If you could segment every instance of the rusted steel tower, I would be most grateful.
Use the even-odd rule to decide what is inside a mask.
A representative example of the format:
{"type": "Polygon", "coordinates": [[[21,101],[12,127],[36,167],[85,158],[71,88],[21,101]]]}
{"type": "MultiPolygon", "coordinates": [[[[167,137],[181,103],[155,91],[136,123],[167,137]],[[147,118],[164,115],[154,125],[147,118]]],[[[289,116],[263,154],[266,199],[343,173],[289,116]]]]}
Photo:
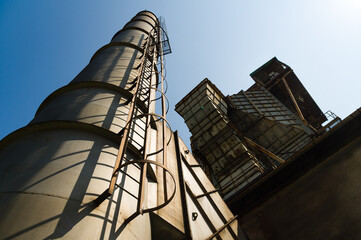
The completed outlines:
{"type": "Polygon", "coordinates": [[[164,24],[150,11],[141,11],[112,38],[111,42],[98,50],[84,69],[71,83],[57,90],[44,100],[30,124],[5,137],[0,143],[0,210],[2,214],[0,221],[0,238],[11,239],[19,238],[24,239],[144,239],[159,238],[176,239],[237,238],[237,222],[215,189],[176,133],[172,132],[166,119],[167,105],[163,56],[171,52],[164,24]],[[160,111],[156,111],[156,106],[160,106],[160,111]]]}

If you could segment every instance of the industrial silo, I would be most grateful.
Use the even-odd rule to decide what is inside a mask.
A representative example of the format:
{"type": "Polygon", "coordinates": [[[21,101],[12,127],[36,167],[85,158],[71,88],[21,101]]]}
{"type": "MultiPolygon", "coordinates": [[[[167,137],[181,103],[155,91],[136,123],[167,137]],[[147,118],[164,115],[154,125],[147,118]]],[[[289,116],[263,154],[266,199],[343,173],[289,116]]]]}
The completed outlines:
{"type": "Polygon", "coordinates": [[[166,117],[167,107],[165,94],[166,86],[164,75],[163,56],[171,51],[164,27],[154,14],[148,11],[141,11],[132,19],[112,38],[111,42],[98,50],[89,63],[70,83],[49,95],[40,106],[33,120],[26,126],[10,134],[0,142],[0,225],[0,239],[157,239],[165,237],[169,239],[237,238],[237,222],[223,201],[184,144],[167,125],[166,117]],[[154,111],[158,101],[161,112],[154,111]]]}

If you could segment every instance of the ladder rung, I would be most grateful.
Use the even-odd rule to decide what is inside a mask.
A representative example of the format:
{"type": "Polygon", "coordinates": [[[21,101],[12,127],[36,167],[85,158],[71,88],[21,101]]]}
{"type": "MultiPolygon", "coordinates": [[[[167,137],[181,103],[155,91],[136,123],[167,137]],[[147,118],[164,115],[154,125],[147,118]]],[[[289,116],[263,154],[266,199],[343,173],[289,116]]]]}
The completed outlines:
{"type": "MultiPolygon", "coordinates": [[[[132,165],[136,166],[140,171],[141,169],[138,165],[134,164],[132,165]]],[[[130,160],[125,157],[123,158],[128,162],[132,161],[130,160]]]]}
{"type": "Polygon", "coordinates": [[[124,171],[120,169],[119,171],[126,175],[133,180],[139,184],[139,181],[137,180],[133,177],[124,171]]]}
{"type": "Polygon", "coordinates": [[[192,167],[202,167],[202,165],[198,164],[196,165],[189,165],[192,167]]]}
{"type": "Polygon", "coordinates": [[[211,194],[217,192],[218,192],[218,190],[214,190],[203,194],[201,194],[197,196],[194,197],[199,198],[200,198],[211,194]]]}
{"type": "Polygon", "coordinates": [[[138,199],[138,197],[137,197],[133,194],[128,191],[119,185],[118,184],[114,184],[121,189],[126,192],[130,195],[136,199],[138,199]]]}

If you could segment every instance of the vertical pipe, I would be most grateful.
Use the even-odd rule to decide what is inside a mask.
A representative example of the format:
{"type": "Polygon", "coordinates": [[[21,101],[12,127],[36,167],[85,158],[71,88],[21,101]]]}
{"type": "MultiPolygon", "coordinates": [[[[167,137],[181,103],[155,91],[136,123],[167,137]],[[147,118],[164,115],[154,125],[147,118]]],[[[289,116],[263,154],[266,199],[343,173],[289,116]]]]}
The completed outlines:
{"type": "MultiPolygon", "coordinates": [[[[161,28],[159,24],[158,28],[159,44],[159,45],[161,73],[160,76],[161,91],[162,109],[162,116],[163,118],[162,123],[162,127],[163,147],[163,164],[166,168],[167,166],[167,128],[165,118],[166,120],[166,106],[164,88],[164,71],[163,58],[162,39],[163,39],[162,35],[163,33],[161,28]]],[[[168,198],[167,181],[166,172],[167,171],[163,170],[163,174],[164,192],[164,200],[165,202],[168,198]]]]}

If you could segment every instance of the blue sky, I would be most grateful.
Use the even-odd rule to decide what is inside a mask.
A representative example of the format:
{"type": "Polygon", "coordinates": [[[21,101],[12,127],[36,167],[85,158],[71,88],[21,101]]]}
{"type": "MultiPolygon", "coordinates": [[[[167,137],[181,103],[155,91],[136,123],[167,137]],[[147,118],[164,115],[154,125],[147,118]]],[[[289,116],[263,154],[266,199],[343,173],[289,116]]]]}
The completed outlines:
{"type": "Polygon", "coordinates": [[[235,93],[242,89],[246,89],[253,83],[249,74],[274,56],[292,67],[299,78],[323,111],[331,110],[343,119],[360,107],[361,99],[360,91],[361,49],[361,0],[300,0],[288,1],[284,0],[224,1],[135,1],[105,0],[101,1],[39,0],[2,0],[0,4],[0,108],[0,139],[31,121],[40,103],[52,92],[58,88],[67,84],[85,67],[96,50],[107,44],[115,33],[138,12],[145,9],[165,18],[173,53],[166,56],[169,90],[167,95],[170,100],[171,108],[168,118],[174,130],[179,130],[181,137],[188,143],[190,134],[182,119],[174,110],[174,105],[207,76],[226,95],[235,93]]]}

